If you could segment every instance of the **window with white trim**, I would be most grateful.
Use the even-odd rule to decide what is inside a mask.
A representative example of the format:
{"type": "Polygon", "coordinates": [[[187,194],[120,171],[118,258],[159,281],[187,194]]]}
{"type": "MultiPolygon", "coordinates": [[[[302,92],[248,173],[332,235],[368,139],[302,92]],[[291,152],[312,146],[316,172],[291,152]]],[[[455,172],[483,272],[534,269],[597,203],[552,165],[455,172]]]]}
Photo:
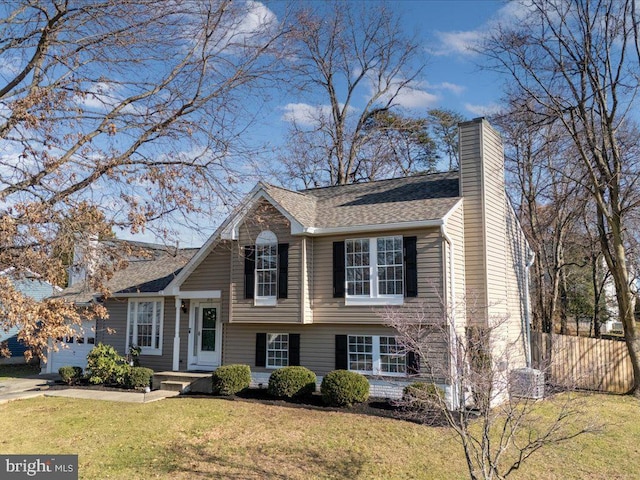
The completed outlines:
{"type": "Polygon", "coordinates": [[[162,355],[163,302],[161,300],[149,299],[129,299],[128,310],[127,343],[126,348],[127,352],[131,347],[141,347],[141,354],[150,355],[162,355]]]}
{"type": "Polygon", "coordinates": [[[349,370],[364,374],[392,376],[406,376],[406,357],[397,341],[395,336],[348,335],[348,366],[349,370]]]}
{"type": "Polygon", "coordinates": [[[403,240],[402,236],[383,237],[345,240],[345,261],[346,299],[349,304],[349,297],[353,300],[362,299],[366,301],[370,299],[379,299],[393,303],[401,303],[404,295],[404,279],[403,240]]]}
{"type": "Polygon", "coordinates": [[[256,304],[275,304],[277,295],[278,281],[278,245],[276,235],[270,231],[263,231],[258,236],[256,240],[255,261],[255,300],[256,304]]]}
{"type": "Polygon", "coordinates": [[[278,368],[288,366],[289,360],[289,335],[285,333],[286,334],[267,334],[267,345],[266,349],[267,353],[266,366],[268,368],[278,368]]]}

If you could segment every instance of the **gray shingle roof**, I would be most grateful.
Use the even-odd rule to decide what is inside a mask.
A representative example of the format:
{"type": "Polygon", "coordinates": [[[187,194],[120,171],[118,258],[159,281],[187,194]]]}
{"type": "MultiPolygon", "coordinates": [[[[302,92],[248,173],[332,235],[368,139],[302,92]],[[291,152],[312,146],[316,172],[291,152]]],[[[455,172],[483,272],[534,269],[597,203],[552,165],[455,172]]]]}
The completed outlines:
{"type": "MultiPolygon", "coordinates": [[[[197,251],[199,249],[177,249],[147,244],[137,244],[138,248],[143,248],[150,256],[142,258],[131,258],[126,268],[115,272],[112,278],[106,282],[106,286],[114,297],[119,294],[142,293],[155,293],[164,289],[175,277],[197,251]]],[[[92,300],[96,292],[90,290],[85,283],[78,283],[65,289],[55,296],[77,303],[87,303],[92,300]]]]}
{"type": "Polygon", "coordinates": [[[364,183],[311,189],[296,192],[266,184],[265,191],[297,220],[305,227],[330,228],[435,220],[443,218],[459,200],[459,181],[457,172],[429,174],[364,183]]]}

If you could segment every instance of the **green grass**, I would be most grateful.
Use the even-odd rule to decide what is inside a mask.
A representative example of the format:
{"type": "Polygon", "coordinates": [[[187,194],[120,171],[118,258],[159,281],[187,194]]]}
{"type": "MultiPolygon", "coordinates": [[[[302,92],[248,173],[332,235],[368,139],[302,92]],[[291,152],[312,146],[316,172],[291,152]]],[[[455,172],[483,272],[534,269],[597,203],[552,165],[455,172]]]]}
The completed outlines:
{"type": "Polygon", "coordinates": [[[5,380],[11,378],[23,378],[39,374],[40,370],[39,364],[17,364],[15,365],[0,365],[0,380],[5,380]]]}
{"type": "MultiPolygon", "coordinates": [[[[465,479],[467,475],[461,448],[449,430],[399,421],[351,414],[274,406],[212,398],[177,398],[149,404],[129,404],[56,398],[37,398],[0,405],[0,450],[4,453],[70,453],[79,454],[81,479],[155,478],[176,479],[211,478],[252,479],[465,479]]],[[[640,403],[632,398],[594,395],[587,397],[585,419],[592,416],[605,425],[599,434],[590,434],[537,453],[512,477],[518,479],[634,479],[640,477],[640,403]]]]}

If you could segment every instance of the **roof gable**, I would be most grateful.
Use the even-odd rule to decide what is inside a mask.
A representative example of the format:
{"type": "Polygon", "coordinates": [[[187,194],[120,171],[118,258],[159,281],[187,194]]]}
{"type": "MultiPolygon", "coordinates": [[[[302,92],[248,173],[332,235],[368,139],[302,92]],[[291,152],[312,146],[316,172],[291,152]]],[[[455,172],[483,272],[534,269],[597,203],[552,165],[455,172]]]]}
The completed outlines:
{"type": "Polygon", "coordinates": [[[420,226],[432,226],[441,225],[449,214],[460,204],[459,189],[459,177],[457,172],[419,175],[373,182],[302,190],[297,192],[265,183],[259,182],[238,207],[220,226],[175,278],[165,289],[166,295],[175,295],[185,280],[210,253],[220,240],[233,240],[237,238],[239,225],[259,201],[266,200],[290,221],[292,234],[322,235],[340,231],[384,230],[420,226]]]}

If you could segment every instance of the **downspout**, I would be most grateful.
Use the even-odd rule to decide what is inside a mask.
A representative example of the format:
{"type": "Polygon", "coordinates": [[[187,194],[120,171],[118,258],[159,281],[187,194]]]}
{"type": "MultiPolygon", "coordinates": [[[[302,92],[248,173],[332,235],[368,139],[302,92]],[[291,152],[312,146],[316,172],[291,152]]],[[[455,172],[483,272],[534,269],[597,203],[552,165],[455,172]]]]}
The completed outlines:
{"type": "Polygon", "coordinates": [[[532,367],[531,342],[530,319],[530,312],[531,308],[530,303],[530,284],[529,286],[530,279],[529,270],[533,265],[535,258],[535,252],[529,250],[530,257],[529,261],[525,265],[525,273],[526,277],[525,284],[525,327],[526,343],[525,347],[526,363],[526,367],[532,367]]]}
{"type": "MultiPolygon", "coordinates": [[[[450,301],[445,303],[445,308],[451,307],[449,327],[450,342],[451,348],[451,358],[450,375],[452,387],[451,398],[452,407],[456,409],[459,405],[460,392],[459,391],[457,368],[458,363],[458,345],[456,332],[455,317],[456,310],[455,285],[454,253],[453,242],[446,230],[446,223],[441,224],[441,234],[448,246],[448,250],[450,277],[450,301]]],[[[445,276],[445,285],[446,283],[446,273],[445,276]]],[[[445,296],[446,294],[446,286],[445,288],[445,296]]]]}

